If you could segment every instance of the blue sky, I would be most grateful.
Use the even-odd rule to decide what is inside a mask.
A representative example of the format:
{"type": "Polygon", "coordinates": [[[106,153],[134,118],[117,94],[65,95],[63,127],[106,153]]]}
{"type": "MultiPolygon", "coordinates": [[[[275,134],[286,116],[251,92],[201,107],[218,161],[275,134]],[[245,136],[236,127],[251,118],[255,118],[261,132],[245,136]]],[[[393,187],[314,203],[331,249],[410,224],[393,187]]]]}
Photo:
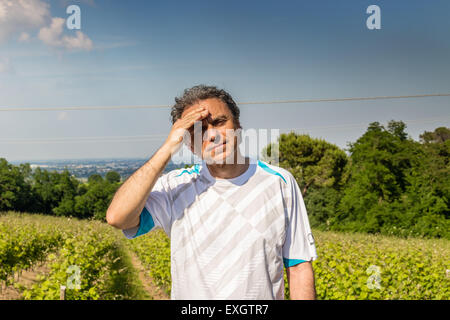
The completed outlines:
{"type": "MultiPolygon", "coordinates": [[[[92,106],[171,105],[184,89],[200,83],[216,85],[229,91],[237,102],[424,94],[450,92],[450,19],[450,2],[445,0],[428,2],[415,0],[377,1],[183,1],[112,0],[56,1],[28,0],[36,16],[28,16],[25,8],[2,9],[7,0],[0,0],[0,107],[57,107],[92,106]],[[81,34],[57,24],[59,18],[67,19],[66,7],[75,3],[81,7],[81,34]],[[381,30],[369,30],[366,26],[366,8],[373,3],[381,7],[381,30]]],[[[123,157],[150,157],[164,140],[137,141],[129,138],[120,141],[77,141],[77,137],[131,137],[168,134],[170,130],[169,108],[144,110],[140,109],[79,111],[19,112],[0,112],[0,156],[11,160],[123,157]],[[47,141],[56,138],[74,140],[47,141]]],[[[277,128],[283,133],[293,128],[336,144],[342,148],[362,135],[370,122],[377,121],[386,124],[390,119],[406,121],[408,133],[416,140],[423,131],[450,125],[450,97],[433,98],[296,104],[246,105],[241,106],[241,122],[244,128],[277,128]]]]}

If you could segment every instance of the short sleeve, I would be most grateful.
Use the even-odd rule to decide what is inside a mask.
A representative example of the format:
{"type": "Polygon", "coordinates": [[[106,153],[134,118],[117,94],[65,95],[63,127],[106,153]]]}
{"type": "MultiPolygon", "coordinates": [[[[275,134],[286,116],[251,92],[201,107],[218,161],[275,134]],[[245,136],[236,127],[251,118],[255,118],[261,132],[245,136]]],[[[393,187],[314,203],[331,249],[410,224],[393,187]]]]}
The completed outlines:
{"type": "Polygon", "coordinates": [[[171,189],[168,182],[169,174],[165,174],[160,176],[154,186],[147,199],[143,209],[140,215],[140,221],[139,225],[133,228],[121,230],[128,239],[132,239],[147,233],[153,229],[162,228],[169,237],[171,228],[173,211],[172,206],[173,201],[172,200],[171,189]]]}
{"type": "Polygon", "coordinates": [[[300,189],[294,177],[289,172],[288,187],[287,194],[288,192],[290,200],[287,201],[287,226],[285,242],[282,249],[283,259],[285,267],[290,267],[300,263],[317,259],[317,255],[314,238],[312,234],[306,209],[300,189]]]}

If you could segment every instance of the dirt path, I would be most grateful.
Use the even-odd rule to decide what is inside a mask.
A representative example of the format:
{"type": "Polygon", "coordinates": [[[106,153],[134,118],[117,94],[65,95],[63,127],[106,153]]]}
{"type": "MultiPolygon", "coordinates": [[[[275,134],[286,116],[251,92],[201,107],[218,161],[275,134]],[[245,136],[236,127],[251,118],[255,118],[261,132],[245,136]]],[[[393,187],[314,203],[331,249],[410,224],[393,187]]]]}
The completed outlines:
{"type": "Polygon", "coordinates": [[[129,249],[129,252],[133,265],[139,274],[139,278],[142,283],[144,288],[153,300],[169,300],[170,298],[164,291],[154,284],[154,282],[150,275],[146,271],[136,254],[129,249]]]}
{"type": "Polygon", "coordinates": [[[38,276],[44,273],[48,273],[50,270],[45,262],[41,264],[36,266],[31,270],[27,271],[23,271],[21,276],[20,276],[18,281],[17,279],[17,274],[15,277],[14,285],[10,285],[6,287],[2,287],[0,294],[0,300],[22,300],[22,291],[24,291],[19,288],[30,288],[34,284],[38,282],[38,276]]]}
{"type": "MultiPolygon", "coordinates": [[[[18,300],[22,299],[22,288],[29,288],[34,284],[38,282],[38,276],[49,272],[50,270],[47,264],[44,262],[43,264],[37,265],[28,271],[23,271],[18,281],[16,275],[14,284],[7,286],[6,289],[3,285],[0,295],[0,300],[18,300]]],[[[137,271],[141,282],[145,290],[153,300],[169,300],[170,298],[164,291],[155,285],[153,280],[141,263],[137,255],[132,250],[128,250],[133,266],[137,271]]]]}

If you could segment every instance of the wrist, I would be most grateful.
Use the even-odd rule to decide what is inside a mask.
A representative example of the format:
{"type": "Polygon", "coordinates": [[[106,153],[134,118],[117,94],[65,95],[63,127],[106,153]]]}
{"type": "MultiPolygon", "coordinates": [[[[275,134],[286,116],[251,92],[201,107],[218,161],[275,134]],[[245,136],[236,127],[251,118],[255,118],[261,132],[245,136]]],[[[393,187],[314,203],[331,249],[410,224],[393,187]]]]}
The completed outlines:
{"type": "Polygon", "coordinates": [[[169,160],[175,152],[179,149],[180,145],[180,143],[178,143],[168,140],[167,139],[161,147],[160,150],[164,155],[169,157],[169,160]]]}

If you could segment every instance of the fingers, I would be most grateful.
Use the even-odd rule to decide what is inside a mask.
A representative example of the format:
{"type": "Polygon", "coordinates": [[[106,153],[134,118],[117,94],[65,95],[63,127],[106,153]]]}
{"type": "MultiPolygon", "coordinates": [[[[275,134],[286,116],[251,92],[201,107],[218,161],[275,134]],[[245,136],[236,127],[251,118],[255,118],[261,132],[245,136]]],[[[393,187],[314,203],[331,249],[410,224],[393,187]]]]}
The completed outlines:
{"type": "Polygon", "coordinates": [[[188,128],[190,128],[194,123],[194,122],[204,118],[208,116],[209,112],[208,110],[203,107],[200,107],[187,114],[182,118],[181,118],[183,123],[183,127],[188,128]]]}
{"type": "Polygon", "coordinates": [[[203,107],[199,107],[197,108],[191,112],[187,114],[186,113],[186,118],[193,119],[191,118],[197,119],[203,116],[208,114],[209,112],[208,110],[203,107]]]}
{"type": "Polygon", "coordinates": [[[197,107],[187,112],[182,118],[183,119],[189,117],[202,111],[206,109],[205,108],[201,106],[199,107],[197,107]]]}
{"type": "Polygon", "coordinates": [[[191,110],[185,114],[175,122],[169,135],[167,142],[170,146],[178,146],[184,139],[186,134],[190,134],[189,132],[191,127],[193,127],[194,123],[208,116],[209,112],[206,108],[200,106],[191,110]]]}

